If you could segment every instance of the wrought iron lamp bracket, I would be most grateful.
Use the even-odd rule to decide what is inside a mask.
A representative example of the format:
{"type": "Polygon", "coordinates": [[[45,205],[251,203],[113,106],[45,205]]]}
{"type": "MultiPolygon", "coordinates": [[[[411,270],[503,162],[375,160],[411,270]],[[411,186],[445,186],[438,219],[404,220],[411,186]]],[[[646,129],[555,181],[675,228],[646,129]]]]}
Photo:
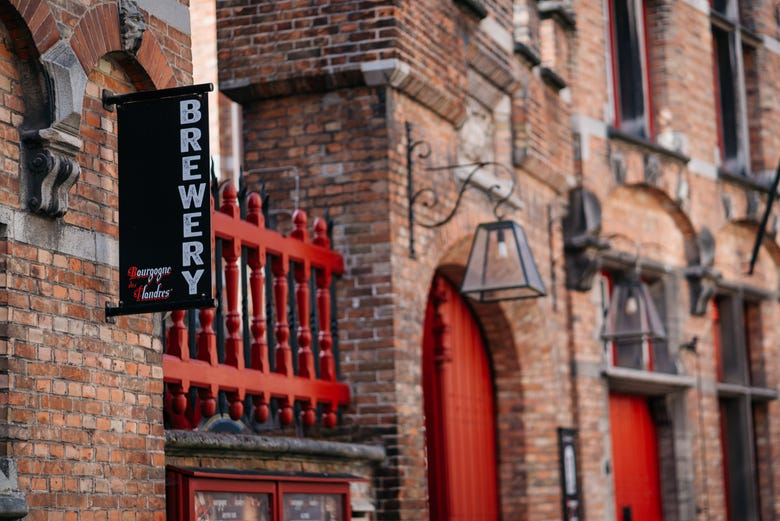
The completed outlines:
{"type": "Polygon", "coordinates": [[[484,191],[489,202],[493,204],[493,213],[498,221],[502,221],[507,213],[500,213],[500,208],[509,202],[517,184],[516,177],[512,169],[501,163],[484,161],[440,166],[426,167],[425,172],[455,171],[461,169],[469,169],[467,174],[461,179],[454,205],[444,217],[434,222],[420,222],[416,220],[415,206],[418,202],[427,208],[433,208],[439,205],[439,194],[434,188],[426,187],[415,190],[414,181],[414,168],[416,159],[427,159],[432,152],[430,144],[425,140],[412,140],[412,123],[406,122],[407,150],[407,181],[409,244],[410,258],[416,258],[415,243],[415,223],[427,229],[434,229],[445,225],[453,219],[459,208],[465,192],[470,186],[474,186],[484,191]],[[497,179],[487,186],[481,186],[476,183],[475,176],[488,166],[505,173],[511,183],[508,187],[499,183],[497,179]]]}

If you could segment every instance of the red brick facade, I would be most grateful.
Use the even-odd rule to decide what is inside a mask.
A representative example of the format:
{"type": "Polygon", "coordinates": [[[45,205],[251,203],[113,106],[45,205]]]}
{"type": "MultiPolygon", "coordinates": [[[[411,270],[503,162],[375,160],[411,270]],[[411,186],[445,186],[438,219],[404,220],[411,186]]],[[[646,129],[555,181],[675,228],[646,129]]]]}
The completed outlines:
{"type": "Polygon", "coordinates": [[[475,227],[496,219],[490,188],[509,171],[519,180],[500,214],[523,225],[548,294],[544,298],[488,303],[466,301],[481,330],[492,372],[499,519],[533,521],[563,518],[559,428],[575,429],[580,520],[624,519],[628,501],[615,480],[610,395],[637,396],[654,424],[660,484],[658,502],[664,520],[769,520],[780,515],[779,284],[778,210],[771,212],[753,274],[747,270],[778,158],[780,35],[774,2],[739,2],[741,9],[720,12],[704,0],[621,0],[548,2],[528,0],[307,1],[207,0],[34,1],[0,0],[0,414],[0,519],[93,521],[166,520],[166,466],[235,471],[352,476],[354,517],[366,512],[378,521],[430,519],[422,343],[430,285],[438,273],[457,285],[464,273],[475,227]],[[119,94],[191,84],[195,62],[219,86],[217,171],[235,178],[239,164],[249,185],[262,182],[280,229],[290,230],[285,214],[301,207],[313,218],[327,215],[333,222],[332,244],[346,262],[335,293],[340,379],[349,384],[352,399],[335,428],[268,425],[230,424],[243,434],[165,429],[163,357],[166,317],[142,314],[107,323],[104,308],[118,296],[118,163],[116,114],[103,107],[104,90],[119,94]],[[636,270],[652,288],[667,337],[642,343],[641,368],[617,363],[619,346],[602,339],[608,295],[622,277],[636,270]],[[627,132],[628,105],[621,104],[616,28],[609,20],[616,5],[639,7],[646,50],[641,57],[646,136],[627,132]],[[717,35],[732,30],[740,37],[737,138],[746,172],[729,173],[721,97],[729,84],[718,77],[717,35]],[[420,224],[441,221],[457,201],[461,170],[428,168],[486,162],[449,222],[429,229],[420,224]],[[417,225],[409,226],[407,127],[425,154],[413,155],[417,225]],[[731,371],[740,363],[745,373],[735,380],[731,371]]]}
{"type": "MultiPolygon", "coordinates": [[[[244,107],[244,169],[288,168],[262,177],[276,205],[287,206],[293,172],[300,174],[300,199],[334,217],[336,246],[347,256],[348,272],[340,285],[343,372],[357,391],[345,423],[353,441],[380,442],[388,450],[388,465],[377,472],[375,483],[379,519],[426,519],[426,483],[420,361],[423,313],[428,285],[437,270],[458,282],[463,272],[474,225],[491,219],[490,207],[476,190],[469,190],[452,222],[433,230],[416,227],[415,260],[409,257],[405,122],[412,123],[413,138],[430,143],[431,157],[417,161],[417,188],[435,187],[442,201],[437,208],[416,207],[419,220],[441,219],[454,202],[458,183],[443,173],[424,172],[424,167],[483,160],[512,166],[520,179],[518,196],[525,206],[509,216],[524,225],[549,293],[543,300],[471,306],[483,330],[493,366],[497,411],[498,466],[501,512],[504,519],[548,519],[561,517],[561,491],[556,427],[576,427],[584,519],[616,517],[608,409],[610,391],[646,396],[656,423],[662,481],[661,506],[665,519],[722,518],[726,513],[718,401],[728,400],[729,391],[716,380],[712,301],[692,314],[690,288],[704,280],[693,274],[696,266],[710,267],[717,294],[752,294],[763,316],[775,315],[777,243],[765,240],[754,275],[746,276],[746,265],[766,199],[761,187],[718,175],[718,141],[710,15],[706,2],[644,1],[652,136],[637,142],[616,132],[608,2],[458,2],[442,1],[410,2],[337,2],[322,6],[290,1],[273,7],[250,1],[223,2],[217,12],[220,88],[244,107]],[[615,372],[600,336],[603,321],[601,287],[597,280],[580,286],[567,262],[579,252],[612,271],[632,270],[639,255],[645,276],[663,281],[669,352],[677,369],[669,381],[653,372],[615,372]],[[600,202],[599,228],[583,230],[606,248],[595,254],[576,249],[565,220],[576,201],[568,197],[573,187],[582,187],[600,202]],[[697,241],[705,227],[715,238],[715,262],[711,266],[697,241]],[[698,358],[678,346],[697,336],[698,358]]],[[[775,29],[765,26],[771,16],[742,11],[762,40],[744,64],[760,73],[745,80],[750,136],[750,175],[772,172],[775,166],[772,63],[778,60],[775,29]]],[[[763,516],[768,518],[779,493],[771,485],[777,474],[765,462],[777,457],[771,434],[780,426],[775,419],[777,382],[771,321],[750,319],[751,339],[761,338],[750,352],[767,376],[758,386],[768,392],[769,401],[755,400],[756,487],[763,516]]]]}

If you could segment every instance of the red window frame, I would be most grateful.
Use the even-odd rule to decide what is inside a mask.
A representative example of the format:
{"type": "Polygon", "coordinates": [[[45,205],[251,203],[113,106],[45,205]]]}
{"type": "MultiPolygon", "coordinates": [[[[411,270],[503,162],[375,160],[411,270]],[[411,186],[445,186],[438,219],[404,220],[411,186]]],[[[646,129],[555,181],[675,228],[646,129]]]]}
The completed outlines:
{"type": "MultiPolygon", "coordinates": [[[[195,493],[206,492],[241,494],[268,494],[270,515],[268,521],[296,521],[284,516],[284,495],[291,494],[336,495],[340,497],[342,521],[351,521],[350,492],[350,482],[361,479],[350,476],[337,476],[290,475],[198,469],[169,466],[167,470],[166,488],[167,506],[167,521],[199,521],[195,511],[195,493]]],[[[325,521],[315,519],[310,517],[310,521],[325,521]]]]}

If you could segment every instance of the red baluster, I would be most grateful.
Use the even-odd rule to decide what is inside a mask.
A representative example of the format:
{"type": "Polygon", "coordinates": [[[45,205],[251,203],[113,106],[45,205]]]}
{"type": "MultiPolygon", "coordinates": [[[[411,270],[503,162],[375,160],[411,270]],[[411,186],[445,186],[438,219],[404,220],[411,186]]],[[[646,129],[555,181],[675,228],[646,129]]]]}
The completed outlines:
{"type": "Polygon", "coordinates": [[[337,416],[335,410],[335,406],[331,404],[326,404],[323,413],[323,418],[322,420],[325,427],[330,428],[334,428],[337,423],[337,416]]]}
{"type": "MultiPolygon", "coordinates": [[[[218,361],[216,343],[216,335],[212,327],[214,319],[214,309],[207,308],[199,311],[199,318],[201,328],[197,335],[197,359],[208,362],[213,367],[218,366],[218,361]]],[[[216,411],[216,396],[218,389],[211,387],[199,390],[199,396],[201,403],[201,413],[206,417],[210,417],[214,415],[216,411]]]]}
{"type": "Polygon", "coordinates": [[[229,408],[228,409],[229,415],[232,420],[237,421],[241,419],[243,415],[244,410],[243,399],[243,393],[239,392],[229,392],[225,394],[229,404],[229,408]]]}
{"type": "Polygon", "coordinates": [[[171,312],[171,319],[172,323],[168,330],[166,340],[166,354],[177,357],[184,361],[189,360],[189,349],[187,344],[188,332],[184,322],[185,310],[175,310],[171,312]]]}
{"type": "Polygon", "coordinates": [[[197,348],[197,359],[208,362],[214,367],[218,364],[216,344],[216,335],[213,329],[213,324],[215,312],[213,308],[206,308],[199,311],[200,330],[198,331],[196,340],[197,348]]]}
{"type": "Polygon", "coordinates": [[[253,403],[255,408],[254,413],[255,420],[259,423],[264,423],[268,420],[270,412],[268,401],[268,397],[264,394],[262,394],[257,396],[253,397],[253,403]]]}
{"type": "MultiPolygon", "coordinates": [[[[300,377],[311,378],[315,376],[311,346],[309,285],[310,269],[308,261],[294,263],[294,276],[296,283],[295,291],[299,325],[297,333],[298,351],[298,372],[300,377]]],[[[298,210],[293,214],[294,228],[291,234],[292,237],[303,242],[308,242],[308,233],[306,229],[307,219],[305,212],[298,210]]]]}
{"type": "Polygon", "coordinates": [[[216,396],[219,389],[212,387],[198,389],[198,394],[200,401],[200,407],[202,416],[209,418],[215,414],[217,409],[216,396]]]}
{"type": "MultiPolygon", "coordinates": [[[[250,362],[253,369],[267,372],[269,367],[266,334],[266,319],[264,311],[265,300],[264,296],[265,277],[263,268],[265,264],[265,251],[261,249],[251,249],[248,254],[248,264],[251,270],[249,280],[250,294],[252,305],[252,314],[250,331],[252,335],[251,354],[250,362]]],[[[261,198],[256,192],[249,195],[247,220],[260,228],[264,228],[264,221],[261,198]]]]}
{"type": "MultiPolygon", "coordinates": [[[[275,333],[277,343],[275,351],[275,372],[293,377],[292,355],[289,343],[289,326],[287,318],[287,304],[288,290],[287,275],[289,271],[289,263],[286,256],[272,258],[272,264],[274,302],[276,314],[275,333]]],[[[293,417],[291,398],[287,397],[280,400],[280,408],[279,412],[280,422],[284,425],[291,424],[293,417]]]]}
{"type": "MultiPolygon", "coordinates": [[[[330,330],[331,314],[331,303],[330,288],[332,279],[329,269],[318,269],[315,276],[319,331],[318,338],[320,353],[320,379],[330,381],[336,381],[335,366],[332,350],[332,335],[330,330]]],[[[330,249],[330,243],[327,233],[327,225],[324,219],[318,217],[314,224],[314,235],[313,244],[326,249],[330,249]]],[[[326,402],[323,409],[322,421],[326,428],[333,428],[338,423],[334,405],[326,402]]]]}
{"type": "Polygon", "coordinates": [[[187,405],[187,396],[183,386],[179,384],[169,384],[169,391],[171,394],[171,407],[174,414],[182,414],[186,411],[187,405]]]}
{"type": "MultiPolygon", "coordinates": [[[[268,352],[266,337],[266,319],[264,311],[265,295],[265,276],[264,272],[265,258],[265,251],[261,249],[251,249],[248,254],[248,264],[251,270],[249,280],[250,294],[252,305],[251,331],[252,337],[250,363],[252,368],[264,372],[269,370],[268,352]]],[[[249,196],[247,205],[248,211],[246,220],[260,228],[264,228],[264,218],[262,212],[262,200],[258,193],[253,192],[249,196]]],[[[269,404],[269,396],[264,393],[253,397],[254,417],[258,423],[265,423],[268,419],[270,413],[269,404]]]]}
{"type": "MultiPolygon", "coordinates": [[[[298,375],[305,378],[315,378],[313,355],[311,348],[310,309],[309,285],[310,271],[308,260],[294,264],[294,276],[296,283],[296,288],[295,292],[299,326],[297,331],[298,353],[298,375]]],[[[302,242],[308,242],[307,217],[305,212],[298,210],[293,215],[294,228],[290,236],[302,242]]],[[[304,426],[309,427],[313,425],[316,419],[313,403],[310,399],[303,403],[303,409],[301,413],[301,420],[304,426]]]]}
{"type": "MultiPolygon", "coordinates": [[[[335,366],[332,351],[332,337],[330,329],[331,313],[331,299],[330,295],[331,277],[330,271],[326,269],[318,269],[315,276],[319,329],[318,339],[320,350],[320,378],[327,381],[336,381],[335,366]]],[[[314,238],[312,242],[316,245],[327,249],[331,246],[327,234],[327,225],[324,219],[318,217],[314,224],[314,238]]]]}
{"type": "MultiPolygon", "coordinates": [[[[241,243],[238,239],[223,242],[223,257],[225,261],[224,271],[225,275],[225,286],[226,304],[225,323],[227,331],[227,337],[225,343],[225,363],[241,370],[244,368],[244,361],[242,341],[239,331],[241,324],[241,317],[238,307],[239,279],[239,271],[238,260],[241,255],[241,243]]],[[[240,214],[236,190],[232,183],[228,183],[223,192],[223,203],[220,208],[220,212],[227,214],[236,219],[240,214]]]]}

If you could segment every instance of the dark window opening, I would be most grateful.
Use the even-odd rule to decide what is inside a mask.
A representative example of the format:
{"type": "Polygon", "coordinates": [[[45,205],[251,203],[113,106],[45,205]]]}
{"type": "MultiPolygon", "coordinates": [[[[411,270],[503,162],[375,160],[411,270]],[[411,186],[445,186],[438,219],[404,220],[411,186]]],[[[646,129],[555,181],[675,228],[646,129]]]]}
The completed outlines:
{"type": "Polygon", "coordinates": [[[746,160],[741,142],[740,130],[741,118],[739,107],[740,102],[739,95],[739,65],[737,61],[737,49],[735,33],[713,27],[713,37],[716,66],[720,134],[721,158],[724,170],[732,174],[745,176],[747,172],[746,160]]]}
{"type": "Polygon", "coordinates": [[[723,456],[723,467],[725,494],[727,510],[727,520],[732,521],[752,521],[757,519],[757,492],[755,486],[755,460],[752,451],[753,444],[752,427],[752,412],[746,397],[720,398],[721,430],[721,437],[723,456]]]}
{"type": "Polygon", "coordinates": [[[718,296],[714,303],[714,342],[718,384],[720,417],[720,438],[723,461],[723,482],[728,521],[758,521],[761,517],[760,513],[759,488],[770,469],[762,462],[768,458],[769,438],[766,434],[767,425],[766,402],[761,401],[760,396],[770,390],[760,387],[766,385],[763,369],[764,361],[761,352],[761,302],[745,300],[740,294],[718,296]]]}
{"type": "Polygon", "coordinates": [[[616,125],[622,132],[645,139],[650,139],[649,100],[648,83],[646,63],[644,3],[637,0],[611,0],[612,47],[613,51],[616,97],[616,125]]]}
{"type": "Polygon", "coordinates": [[[712,0],[712,9],[716,12],[722,15],[730,18],[734,17],[736,13],[735,4],[735,0],[712,0]]]}

